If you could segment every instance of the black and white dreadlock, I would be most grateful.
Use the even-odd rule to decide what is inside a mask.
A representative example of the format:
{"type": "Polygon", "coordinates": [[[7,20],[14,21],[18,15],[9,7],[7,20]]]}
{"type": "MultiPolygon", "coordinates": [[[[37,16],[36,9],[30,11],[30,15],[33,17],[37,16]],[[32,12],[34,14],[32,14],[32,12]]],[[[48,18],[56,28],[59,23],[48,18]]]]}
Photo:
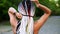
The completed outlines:
{"type": "Polygon", "coordinates": [[[30,15],[31,5],[31,1],[29,0],[23,0],[22,3],[26,13],[27,15],[27,10],[30,17],[30,15]],[[26,8],[27,8],[27,9],[26,10],[26,8]]]}

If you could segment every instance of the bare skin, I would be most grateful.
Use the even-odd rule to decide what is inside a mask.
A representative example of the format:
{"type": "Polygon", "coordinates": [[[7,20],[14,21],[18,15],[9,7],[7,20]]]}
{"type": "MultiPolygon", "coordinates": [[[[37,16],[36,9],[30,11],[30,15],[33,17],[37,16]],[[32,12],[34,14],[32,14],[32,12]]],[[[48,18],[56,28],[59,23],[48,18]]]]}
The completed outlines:
{"type": "MultiPolygon", "coordinates": [[[[32,0],[36,5],[36,6],[44,11],[44,13],[36,22],[35,20],[34,27],[34,34],[38,34],[39,29],[40,29],[48,18],[51,13],[51,10],[45,6],[41,5],[38,0],[32,0]]],[[[11,8],[9,8],[8,12],[10,19],[10,23],[12,27],[13,33],[16,34],[16,30],[18,19],[17,21],[16,17],[20,19],[22,18],[22,15],[20,13],[16,12],[15,12],[16,11],[11,8]],[[15,15],[13,14],[15,13],[15,15]]]]}

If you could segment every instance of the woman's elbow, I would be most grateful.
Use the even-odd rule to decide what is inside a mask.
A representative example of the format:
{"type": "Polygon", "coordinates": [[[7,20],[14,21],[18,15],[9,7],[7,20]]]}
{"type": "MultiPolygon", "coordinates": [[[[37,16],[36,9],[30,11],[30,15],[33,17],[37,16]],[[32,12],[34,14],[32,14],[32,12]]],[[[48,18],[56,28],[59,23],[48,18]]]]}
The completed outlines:
{"type": "Polygon", "coordinates": [[[49,14],[50,16],[51,12],[51,11],[50,8],[47,14],[49,14]]]}
{"type": "Polygon", "coordinates": [[[51,16],[51,10],[49,10],[44,13],[44,14],[49,16],[50,14],[51,16]]]}

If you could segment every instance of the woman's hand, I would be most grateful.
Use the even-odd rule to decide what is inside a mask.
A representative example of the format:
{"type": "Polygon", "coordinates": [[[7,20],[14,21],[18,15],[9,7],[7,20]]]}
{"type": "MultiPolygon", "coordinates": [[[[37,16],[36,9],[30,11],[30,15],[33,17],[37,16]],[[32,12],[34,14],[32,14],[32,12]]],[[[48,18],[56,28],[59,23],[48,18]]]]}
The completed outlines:
{"type": "Polygon", "coordinates": [[[34,2],[39,1],[37,0],[30,0],[34,2]]]}
{"type": "Polygon", "coordinates": [[[10,12],[8,13],[15,14],[13,13],[18,12],[12,7],[10,7],[8,11],[10,12]]]}
{"type": "Polygon", "coordinates": [[[38,8],[39,3],[40,4],[38,0],[30,0],[35,3],[38,8]]]}
{"type": "Polygon", "coordinates": [[[22,18],[22,15],[16,11],[13,7],[10,7],[8,11],[10,12],[8,13],[15,14],[16,17],[20,19],[22,18]]]}
{"type": "Polygon", "coordinates": [[[21,19],[22,18],[22,14],[18,13],[17,11],[15,14],[17,18],[21,19]]]}

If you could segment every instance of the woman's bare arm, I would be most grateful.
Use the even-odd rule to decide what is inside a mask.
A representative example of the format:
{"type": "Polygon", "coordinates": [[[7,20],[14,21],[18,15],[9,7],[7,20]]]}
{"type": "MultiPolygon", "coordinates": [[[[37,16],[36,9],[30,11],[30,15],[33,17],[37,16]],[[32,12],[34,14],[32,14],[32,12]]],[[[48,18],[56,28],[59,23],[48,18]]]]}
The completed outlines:
{"type": "Polygon", "coordinates": [[[44,6],[37,1],[35,1],[36,6],[41,9],[45,12],[35,23],[34,26],[34,31],[38,31],[43,25],[51,13],[51,10],[45,6],[44,6]]]}
{"type": "Polygon", "coordinates": [[[10,19],[10,25],[11,23],[13,33],[16,34],[16,30],[18,19],[17,21],[16,16],[21,19],[22,18],[21,15],[22,14],[20,14],[12,7],[10,7],[8,11],[8,12],[10,19]],[[14,14],[15,12],[15,16],[14,14]]]}
{"type": "Polygon", "coordinates": [[[11,6],[8,11],[8,14],[10,18],[10,25],[11,23],[13,33],[16,34],[16,30],[18,19],[17,21],[15,14],[14,16],[14,12],[16,12],[11,6]]]}

